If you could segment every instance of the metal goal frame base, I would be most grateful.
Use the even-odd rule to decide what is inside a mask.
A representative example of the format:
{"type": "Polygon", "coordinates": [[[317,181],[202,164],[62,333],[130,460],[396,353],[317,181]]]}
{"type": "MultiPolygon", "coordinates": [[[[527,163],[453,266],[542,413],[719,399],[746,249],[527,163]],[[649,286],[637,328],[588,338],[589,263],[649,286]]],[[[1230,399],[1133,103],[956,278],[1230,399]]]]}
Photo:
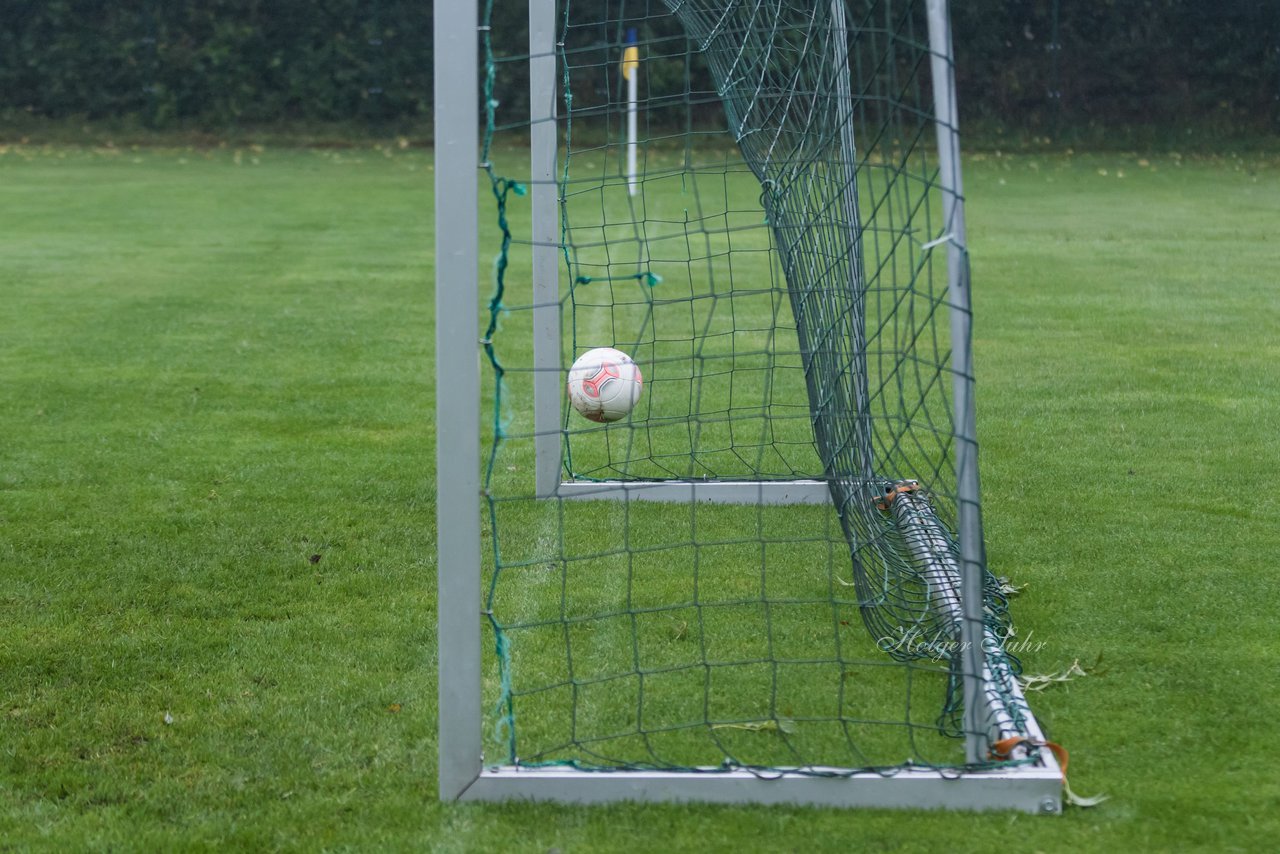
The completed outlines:
{"type": "Polygon", "coordinates": [[[557,768],[521,768],[508,766],[484,769],[456,797],[465,801],[497,801],[514,800],[596,804],[620,801],[824,806],[850,808],[911,808],[977,811],[1006,810],[1046,815],[1062,812],[1062,778],[1055,761],[1050,757],[1041,765],[989,771],[950,773],[910,766],[888,776],[868,771],[851,775],[836,769],[809,769],[808,773],[775,772],[767,776],[746,771],[669,772],[657,771],[602,772],[557,768]]]}

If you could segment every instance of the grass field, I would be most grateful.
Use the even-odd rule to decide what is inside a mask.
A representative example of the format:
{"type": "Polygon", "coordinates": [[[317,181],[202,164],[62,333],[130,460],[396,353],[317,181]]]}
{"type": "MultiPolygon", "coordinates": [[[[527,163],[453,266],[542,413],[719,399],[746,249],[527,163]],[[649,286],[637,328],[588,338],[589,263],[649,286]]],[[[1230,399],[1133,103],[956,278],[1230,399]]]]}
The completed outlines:
{"type": "Polygon", "coordinates": [[[1280,551],[1280,500],[1272,482],[1280,468],[1280,297],[1275,290],[1280,161],[1255,157],[973,155],[967,165],[985,515],[992,569],[1027,587],[1014,604],[1029,673],[1057,672],[1078,659],[1091,675],[1032,696],[1041,723],[1072,752],[1073,787],[1112,800],[1056,818],[628,805],[591,809],[518,805],[442,805],[436,802],[431,192],[430,156],[394,146],[347,150],[184,150],[5,146],[0,154],[0,806],[0,851],[101,849],[686,850],[1266,850],[1280,830],[1276,748],[1265,723],[1279,700],[1273,564],[1280,551]]]}

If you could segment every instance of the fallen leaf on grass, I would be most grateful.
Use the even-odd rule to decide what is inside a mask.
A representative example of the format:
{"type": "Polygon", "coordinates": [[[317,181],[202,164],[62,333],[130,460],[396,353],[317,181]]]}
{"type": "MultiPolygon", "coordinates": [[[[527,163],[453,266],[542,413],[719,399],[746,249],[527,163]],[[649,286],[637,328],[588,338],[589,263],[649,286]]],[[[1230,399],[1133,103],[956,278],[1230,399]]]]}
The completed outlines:
{"type": "Polygon", "coordinates": [[[1016,596],[1026,589],[1027,584],[1017,585],[1013,583],[1010,579],[1004,576],[1000,576],[997,580],[999,585],[999,593],[1004,596],[1010,598],[1016,596]]]}
{"type": "Polygon", "coordinates": [[[1070,681],[1078,677],[1084,677],[1090,675],[1081,668],[1077,658],[1070,667],[1065,670],[1049,674],[1037,675],[1025,675],[1019,678],[1019,683],[1024,691],[1041,691],[1053,685],[1070,681]]]}
{"type": "Polygon", "coordinates": [[[1081,808],[1090,808],[1096,806],[1109,799],[1110,796],[1105,794],[1089,797],[1080,796],[1074,793],[1064,779],[1063,783],[1065,799],[1069,805],[1081,808]]]}
{"type": "Polygon", "coordinates": [[[711,729],[737,729],[755,732],[780,732],[786,734],[794,733],[796,729],[794,722],[784,718],[780,719],[742,723],[732,723],[712,724],[711,729]]]}

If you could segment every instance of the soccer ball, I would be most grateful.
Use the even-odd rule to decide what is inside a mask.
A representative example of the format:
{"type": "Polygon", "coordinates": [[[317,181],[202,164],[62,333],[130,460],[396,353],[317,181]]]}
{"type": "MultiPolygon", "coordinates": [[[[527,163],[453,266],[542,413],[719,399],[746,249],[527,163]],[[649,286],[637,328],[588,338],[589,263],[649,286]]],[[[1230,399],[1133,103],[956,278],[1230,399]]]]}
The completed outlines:
{"type": "Polygon", "coordinates": [[[643,379],[640,369],[628,355],[614,348],[602,347],[590,350],[578,358],[572,365],[568,375],[567,389],[570,401],[575,410],[588,419],[597,422],[613,422],[625,417],[640,399],[643,379]]]}

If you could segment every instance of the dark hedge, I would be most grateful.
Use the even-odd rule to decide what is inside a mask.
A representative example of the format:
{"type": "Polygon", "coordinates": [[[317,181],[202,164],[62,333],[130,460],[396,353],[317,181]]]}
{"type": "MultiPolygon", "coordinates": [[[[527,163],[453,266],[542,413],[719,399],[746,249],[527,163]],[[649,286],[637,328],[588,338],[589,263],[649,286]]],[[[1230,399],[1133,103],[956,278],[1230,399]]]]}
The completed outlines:
{"type": "MultiPolygon", "coordinates": [[[[0,109],[50,117],[132,117],[154,126],[290,121],[427,122],[431,108],[432,3],[421,0],[85,0],[0,1],[0,109]]],[[[1056,0],[955,0],[952,11],[964,118],[1032,133],[1068,125],[1215,123],[1240,130],[1274,132],[1280,128],[1280,4],[1263,0],[1056,0]]],[[[650,20],[641,27],[661,29],[658,0],[573,0],[605,10],[605,19],[650,20]]],[[[522,3],[497,0],[493,25],[517,42],[526,38],[522,3]]]]}

